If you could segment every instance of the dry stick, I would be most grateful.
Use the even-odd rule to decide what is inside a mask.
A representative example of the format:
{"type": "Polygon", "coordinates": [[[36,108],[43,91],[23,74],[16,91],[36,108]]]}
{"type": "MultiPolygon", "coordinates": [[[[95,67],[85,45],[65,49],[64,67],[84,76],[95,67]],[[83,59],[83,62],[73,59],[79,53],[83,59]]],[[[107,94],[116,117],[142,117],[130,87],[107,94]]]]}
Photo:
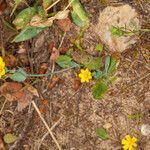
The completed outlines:
{"type": "MultiPolygon", "coordinates": [[[[64,39],[66,35],[66,32],[64,32],[63,36],[59,45],[58,49],[62,46],[64,39]]],[[[51,74],[50,79],[54,76],[53,75],[55,68],[55,62],[53,62],[51,74]]]]}
{"type": "Polygon", "coordinates": [[[150,76],[150,73],[147,74],[143,76],[143,74],[141,78],[140,76],[140,78],[135,80],[136,81],[128,85],[125,89],[126,89],[130,86],[132,86],[146,78],[150,76]]]}
{"type": "Polygon", "coordinates": [[[60,1],[62,0],[58,0],[55,2],[47,8],[46,7],[46,11],[47,11],[55,5],[60,1]]]}
{"type": "Polygon", "coordinates": [[[1,108],[0,113],[1,115],[2,113],[2,112],[6,104],[7,101],[6,98],[1,108]]]}
{"type": "MultiPolygon", "coordinates": [[[[39,150],[41,146],[41,145],[44,140],[48,135],[50,133],[46,132],[42,138],[39,144],[38,149],[39,150]]],[[[63,117],[62,117],[50,128],[51,130],[51,131],[59,124],[63,117]]]]}
{"type": "Polygon", "coordinates": [[[63,11],[67,10],[70,6],[74,0],[70,1],[70,2],[63,11]]]}
{"type": "Polygon", "coordinates": [[[136,84],[144,79],[145,79],[150,76],[150,73],[147,74],[143,76],[142,74],[142,77],[141,77],[138,79],[133,80],[136,81],[128,85],[120,91],[117,95],[117,96],[121,93],[123,93],[130,87],[136,84]]]}
{"type": "Polygon", "coordinates": [[[42,115],[34,101],[31,102],[33,106],[38,114],[40,118],[44,124],[52,138],[57,146],[59,150],[61,150],[61,148],[55,137],[52,132],[45,120],[42,116],[42,115]]]}

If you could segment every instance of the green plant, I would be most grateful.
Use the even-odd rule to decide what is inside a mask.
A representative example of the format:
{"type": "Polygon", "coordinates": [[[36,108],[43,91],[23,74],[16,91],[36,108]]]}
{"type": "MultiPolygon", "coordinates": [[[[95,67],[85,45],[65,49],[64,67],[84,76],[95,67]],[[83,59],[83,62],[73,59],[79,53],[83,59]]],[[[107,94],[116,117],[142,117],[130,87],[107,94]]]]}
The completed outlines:
{"type": "Polygon", "coordinates": [[[143,29],[135,28],[135,29],[131,31],[123,27],[120,27],[112,26],[110,29],[111,34],[114,36],[119,36],[117,37],[126,36],[131,36],[141,32],[150,32],[150,29],[143,29]]]}
{"type": "Polygon", "coordinates": [[[96,79],[96,83],[93,88],[93,96],[95,99],[99,99],[103,98],[104,94],[106,93],[108,89],[108,84],[113,80],[111,79],[115,79],[115,75],[114,74],[116,70],[119,63],[119,62],[116,58],[108,56],[106,56],[105,61],[105,66],[103,71],[99,70],[97,70],[93,72],[93,77],[96,79]]]}
{"type": "MultiPolygon", "coordinates": [[[[67,9],[69,5],[71,5],[73,9],[71,12],[71,15],[74,23],[79,26],[81,27],[86,26],[90,23],[89,22],[88,16],[84,9],[79,0],[69,0],[70,3],[69,4],[64,10],[56,12],[52,12],[51,14],[48,14],[48,10],[56,4],[57,3],[51,4],[52,1],[50,0],[43,0],[42,6],[38,5],[38,3],[36,3],[33,7],[29,7],[22,10],[16,17],[13,21],[13,23],[16,27],[17,30],[21,30],[21,31],[13,40],[13,42],[20,42],[28,40],[34,37],[40,33],[42,31],[51,26],[52,26],[54,20],[63,19],[67,18],[69,13],[69,10],[65,10],[67,9]]],[[[24,4],[25,2],[28,7],[28,5],[25,0],[15,0],[14,8],[13,9],[12,14],[13,14],[19,4],[23,2],[24,4]]]]}
{"type": "Polygon", "coordinates": [[[110,138],[109,134],[106,129],[102,128],[97,128],[96,131],[97,136],[103,140],[106,140],[110,138]]]}

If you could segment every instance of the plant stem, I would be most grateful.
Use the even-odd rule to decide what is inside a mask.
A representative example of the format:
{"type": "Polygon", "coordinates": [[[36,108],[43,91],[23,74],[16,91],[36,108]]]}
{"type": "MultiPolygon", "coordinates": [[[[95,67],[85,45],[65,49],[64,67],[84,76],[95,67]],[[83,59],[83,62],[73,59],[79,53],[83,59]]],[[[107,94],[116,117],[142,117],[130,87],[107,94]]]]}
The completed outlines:
{"type": "Polygon", "coordinates": [[[39,77],[48,76],[52,74],[56,74],[64,72],[76,67],[78,66],[74,66],[66,69],[65,69],[53,72],[54,73],[41,74],[27,74],[27,76],[32,77],[39,77]]]}
{"type": "Polygon", "coordinates": [[[145,32],[150,32],[150,29],[140,29],[140,31],[145,32]]]}

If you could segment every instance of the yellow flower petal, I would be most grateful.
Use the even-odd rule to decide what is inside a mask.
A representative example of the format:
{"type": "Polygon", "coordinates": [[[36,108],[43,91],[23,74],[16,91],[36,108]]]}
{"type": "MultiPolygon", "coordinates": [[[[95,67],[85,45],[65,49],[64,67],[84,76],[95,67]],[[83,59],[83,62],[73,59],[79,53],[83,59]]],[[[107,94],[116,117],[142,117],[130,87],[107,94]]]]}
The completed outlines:
{"type": "Polygon", "coordinates": [[[0,79],[4,74],[5,76],[5,64],[2,57],[0,57],[0,79]]]}
{"type": "Polygon", "coordinates": [[[135,147],[137,147],[137,144],[135,143],[132,145],[135,147]]]}
{"type": "Polygon", "coordinates": [[[133,137],[132,140],[132,141],[134,144],[137,140],[137,138],[133,137]]]}
{"type": "Polygon", "coordinates": [[[123,146],[123,150],[128,150],[129,146],[128,148],[128,145],[124,145],[126,146],[123,146]]]}
{"type": "Polygon", "coordinates": [[[79,73],[81,74],[77,75],[81,78],[83,77],[83,74],[79,73]]]}
{"type": "Polygon", "coordinates": [[[81,80],[81,83],[84,83],[85,81],[85,79],[83,77],[81,80]]]}
{"type": "Polygon", "coordinates": [[[129,150],[133,150],[133,147],[131,146],[130,145],[129,150]]]}
{"type": "Polygon", "coordinates": [[[123,144],[127,144],[127,141],[124,139],[123,138],[121,143],[123,144]]]}
{"type": "Polygon", "coordinates": [[[126,135],[125,137],[127,141],[130,141],[131,139],[130,135],[126,135]]]}
{"type": "Polygon", "coordinates": [[[2,76],[5,75],[5,69],[3,69],[3,71],[1,73],[2,76]]]}
{"type": "Polygon", "coordinates": [[[87,69],[83,70],[85,69],[81,69],[79,75],[78,75],[80,79],[80,80],[82,83],[85,82],[89,82],[90,79],[92,79],[92,75],[88,68],[87,69]]]}
{"type": "Polygon", "coordinates": [[[83,69],[81,69],[81,73],[84,74],[85,70],[83,69]]]}
{"type": "Polygon", "coordinates": [[[123,146],[124,144],[123,149],[126,150],[134,150],[134,147],[137,147],[136,141],[138,140],[134,137],[130,138],[132,137],[130,135],[126,135],[124,139],[123,138],[121,142],[122,144],[123,146]]]}

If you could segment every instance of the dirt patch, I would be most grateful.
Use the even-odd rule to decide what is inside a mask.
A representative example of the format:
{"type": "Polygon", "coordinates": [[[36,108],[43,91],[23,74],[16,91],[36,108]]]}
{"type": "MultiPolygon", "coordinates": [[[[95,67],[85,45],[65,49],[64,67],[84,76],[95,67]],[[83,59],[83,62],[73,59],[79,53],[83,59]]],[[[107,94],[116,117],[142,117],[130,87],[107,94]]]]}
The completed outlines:
{"type": "MultiPolygon", "coordinates": [[[[121,140],[127,133],[138,137],[138,150],[149,150],[150,145],[149,144],[150,137],[141,135],[141,129],[142,124],[150,124],[150,109],[147,102],[149,89],[149,46],[150,36],[146,33],[141,33],[139,36],[139,42],[129,49],[120,55],[120,64],[117,73],[117,81],[109,87],[109,91],[101,101],[94,100],[91,94],[91,88],[94,83],[83,84],[76,92],[74,89],[74,81],[77,79],[78,69],[74,69],[63,72],[57,75],[59,77],[64,80],[64,84],[58,84],[50,90],[47,86],[51,81],[51,79],[46,77],[40,79],[35,85],[40,95],[40,98],[34,98],[50,128],[60,119],[59,122],[53,130],[53,132],[57,139],[63,150],[121,150],[121,140]],[[107,124],[111,124],[111,128],[107,129],[112,139],[104,141],[97,137],[96,132],[96,128],[105,126],[107,124]],[[141,115],[141,117],[132,119],[129,116],[133,114],[141,115]],[[42,100],[47,100],[46,105],[42,100]]],[[[2,136],[11,131],[21,139],[13,145],[6,145],[6,149],[29,150],[56,150],[57,148],[50,136],[47,135],[47,131],[37,114],[30,106],[21,112],[16,112],[16,103],[6,103],[5,109],[4,109],[0,119],[0,135],[2,136]]],[[[0,44],[4,46],[6,53],[15,55],[20,66],[30,69],[27,71],[38,74],[41,63],[46,63],[50,72],[54,65],[49,60],[50,56],[50,52],[48,48],[50,42],[53,40],[58,48],[64,33],[55,23],[51,28],[47,29],[35,38],[29,41],[18,44],[10,43],[5,37],[10,31],[1,22],[1,40],[0,44]],[[18,51],[21,44],[26,49],[29,62],[27,65],[20,64],[18,51]]],[[[99,56],[99,52],[95,52],[95,45],[100,42],[98,37],[92,29],[94,25],[98,22],[99,12],[103,10],[106,6],[119,6],[125,3],[133,6],[140,16],[141,28],[150,28],[148,18],[150,5],[148,1],[120,1],[90,0],[81,0],[91,18],[91,26],[86,31],[81,41],[81,44],[88,54],[95,56],[99,56]]],[[[81,30],[73,24],[71,30],[67,32],[63,42],[62,47],[70,48],[74,48],[73,42],[81,30]]],[[[103,54],[110,54],[109,49],[104,47],[103,54]]],[[[56,64],[55,71],[61,70],[56,64]]],[[[4,101],[2,98],[0,106],[1,108],[4,101]]],[[[34,77],[32,82],[34,82],[34,77]]]]}

